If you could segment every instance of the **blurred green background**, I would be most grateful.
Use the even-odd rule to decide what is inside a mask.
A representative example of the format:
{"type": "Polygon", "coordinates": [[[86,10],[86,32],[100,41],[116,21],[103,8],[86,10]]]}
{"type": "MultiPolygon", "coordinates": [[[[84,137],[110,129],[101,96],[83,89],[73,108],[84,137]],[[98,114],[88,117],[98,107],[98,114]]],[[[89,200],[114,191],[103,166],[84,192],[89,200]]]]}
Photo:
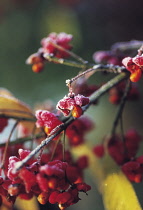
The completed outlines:
{"type": "MultiPolygon", "coordinates": [[[[25,61],[29,55],[37,51],[40,46],[40,40],[51,32],[64,32],[73,34],[74,38],[73,43],[73,51],[78,54],[86,60],[93,62],[92,57],[93,53],[98,50],[108,50],[113,43],[121,41],[129,41],[133,39],[143,40],[143,30],[142,26],[143,14],[142,9],[143,1],[139,0],[135,2],[131,0],[105,0],[20,0],[0,0],[0,86],[8,89],[18,98],[32,106],[37,102],[47,99],[52,99],[55,103],[67,93],[67,89],[65,85],[65,80],[74,76],[78,73],[78,69],[52,64],[47,64],[45,70],[39,74],[32,73],[31,66],[26,65],[25,61]]],[[[116,111],[116,107],[108,103],[108,99],[106,95],[100,102],[98,107],[91,108],[87,114],[92,114],[92,118],[96,121],[97,129],[91,135],[91,139],[93,143],[99,142],[102,137],[110,131],[116,111]]],[[[140,102],[134,102],[127,104],[124,116],[124,121],[125,129],[134,126],[139,132],[143,134],[142,130],[143,120],[143,102],[141,98],[140,102]]],[[[91,180],[87,176],[88,183],[93,185],[92,190],[89,194],[88,198],[84,198],[79,204],[68,209],[78,209],[103,210],[102,200],[91,180]]],[[[104,82],[108,79],[103,79],[97,73],[89,82],[99,84],[100,81],[104,82]]],[[[138,190],[140,199],[142,202],[143,192],[142,187],[138,190]]],[[[139,91],[143,90],[142,86],[139,91]]],[[[141,87],[142,82],[139,83],[141,87]]]]}

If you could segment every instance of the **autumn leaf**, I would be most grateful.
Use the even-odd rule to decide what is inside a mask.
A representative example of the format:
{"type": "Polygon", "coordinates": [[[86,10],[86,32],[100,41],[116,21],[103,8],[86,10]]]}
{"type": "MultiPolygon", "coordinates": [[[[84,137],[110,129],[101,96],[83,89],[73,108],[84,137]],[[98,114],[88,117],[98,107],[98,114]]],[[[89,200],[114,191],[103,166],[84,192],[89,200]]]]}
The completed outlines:
{"type": "Polygon", "coordinates": [[[122,172],[118,172],[120,173],[115,173],[109,174],[106,178],[103,183],[103,199],[104,205],[106,210],[142,210],[134,190],[130,182],[129,181],[122,172]]]}
{"type": "Polygon", "coordinates": [[[28,200],[20,199],[19,196],[16,200],[16,201],[14,206],[19,210],[40,210],[38,204],[36,197],[31,198],[33,199],[28,200]]]}
{"type": "Polygon", "coordinates": [[[102,194],[104,206],[106,210],[142,210],[135,192],[133,187],[131,183],[120,170],[120,169],[110,157],[109,155],[105,155],[105,158],[100,159],[94,155],[91,151],[90,147],[84,144],[77,147],[72,150],[73,155],[77,157],[84,155],[86,155],[89,159],[89,168],[91,175],[97,186],[100,193],[102,194]]]}
{"type": "Polygon", "coordinates": [[[20,116],[21,118],[24,117],[29,117],[33,118],[32,109],[31,111],[30,107],[23,102],[19,100],[10,94],[10,92],[5,89],[0,89],[0,114],[4,114],[9,116],[13,115],[11,116],[20,116]]]}
{"type": "Polygon", "coordinates": [[[35,125],[35,117],[32,112],[31,108],[26,104],[13,96],[11,92],[4,88],[0,88],[0,116],[3,117],[3,116],[15,119],[19,119],[21,124],[30,131],[32,131],[35,125]]]}

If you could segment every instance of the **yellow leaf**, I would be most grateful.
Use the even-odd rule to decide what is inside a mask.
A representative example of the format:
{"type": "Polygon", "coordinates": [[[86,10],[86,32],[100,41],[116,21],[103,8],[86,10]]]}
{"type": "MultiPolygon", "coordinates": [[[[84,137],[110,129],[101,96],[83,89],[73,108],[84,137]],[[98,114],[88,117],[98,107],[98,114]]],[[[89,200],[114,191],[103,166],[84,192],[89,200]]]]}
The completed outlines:
{"type": "Polygon", "coordinates": [[[18,116],[22,117],[33,118],[33,115],[31,110],[29,106],[24,103],[14,97],[6,95],[0,95],[0,114],[4,114],[8,116],[18,116]]]}
{"type": "Polygon", "coordinates": [[[9,96],[13,96],[13,95],[10,91],[5,88],[0,88],[0,95],[6,96],[5,95],[9,96]]]}
{"type": "Polygon", "coordinates": [[[20,123],[31,132],[32,132],[33,128],[34,128],[35,122],[34,123],[35,118],[30,107],[28,105],[14,97],[11,92],[4,88],[0,88],[0,115],[5,115],[10,117],[14,117],[25,118],[30,119],[32,121],[26,120],[28,121],[21,121],[20,123]]]}
{"type": "Polygon", "coordinates": [[[16,199],[15,206],[18,210],[40,210],[38,204],[36,197],[31,198],[33,199],[28,200],[20,199],[19,197],[16,199]]]}
{"type": "Polygon", "coordinates": [[[122,172],[117,173],[109,174],[103,183],[103,200],[105,207],[106,210],[140,210],[142,209],[138,201],[137,197],[133,188],[131,184],[122,172]]]}
{"type": "Polygon", "coordinates": [[[87,155],[89,159],[89,169],[92,177],[96,184],[98,188],[100,193],[102,194],[104,205],[106,210],[140,210],[142,209],[140,205],[135,192],[132,186],[132,185],[125,176],[120,170],[113,160],[107,155],[102,159],[97,158],[92,152],[88,145],[83,144],[77,147],[73,148],[72,153],[77,157],[81,156],[82,155],[87,155]]]}

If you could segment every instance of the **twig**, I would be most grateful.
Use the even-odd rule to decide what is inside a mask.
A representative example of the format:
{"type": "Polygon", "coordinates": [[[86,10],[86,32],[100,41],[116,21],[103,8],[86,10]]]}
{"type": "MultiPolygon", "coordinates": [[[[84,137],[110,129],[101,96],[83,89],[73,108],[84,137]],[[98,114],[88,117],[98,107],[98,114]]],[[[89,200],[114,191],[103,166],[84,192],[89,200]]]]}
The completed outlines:
{"type": "Polygon", "coordinates": [[[16,121],[14,125],[15,126],[13,126],[7,141],[5,145],[3,156],[1,165],[0,166],[1,170],[3,168],[6,157],[7,151],[11,137],[15,129],[19,122],[20,121],[16,121]]]}
{"type": "MultiPolygon", "coordinates": [[[[45,145],[49,144],[49,142],[62,132],[64,130],[75,120],[71,115],[65,122],[65,123],[61,125],[61,127],[57,129],[56,133],[52,134],[51,136],[46,138],[46,139],[42,141],[40,145],[39,145],[25,158],[21,161],[17,163],[16,164],[14,169],[14,173],[15,172],[21,169],[28,160],[29,160],[41,150],[45,145]]],[[[90,97],[90,102],[87,106],[83,107],[83,112],[87,110],[91,104],[95,101],[105,93],[116,84],[117,84],[123,80],[124,80],[129,77],[129,76],[128,72],[124,72],[118,75],[114,78],[108,82],[99,89],[93,93],[90,97]]]]}
{"type": "Polygon", "coordinates": [[[69,50],[68,50],[61,46],[53,42],[49,41],[53,46],[60,50],[65,52],[78,61],[84,64],[84,67],[86,67],[87,61],[86,61],[78,55],[69,50]]]}
{"type": "Polygon", "coordinates": [[[123,111],[126,101],[127,97],[130,87],[130,82],[129,80],[126,86],[125,91],[123,96],[118,110],[114,121],[113,126],[111,133],[112,136],[116,135],[115,134],[116,128],[122,115],[123,111]]]}
{"type": "MultiPolygon", "coordinates": [[[[68,60],[61,58],[60,59],[52,56],[53,55],[46,54],[46,53],[43,55],[44,57],[47,61],[52,62],[58,64],[62,64],[68,66],[79,68],[83,69],[84,67],[85,69],[85,64],[83,64],[69,60],[68,60]]],[[[91,67],[95,64],[91,65],[93,64],[86,64],[86,67],[91,67]]]]}
{"type": "Polygon", "coordinates": [[[94,65],[92,68],[88,69],[85,71],[79,74],[71,79],[66,80],[67,87],[68,86],[69,86],[75,81],[81,77],[84,76],[90,72],[94,71],[93,72],[95,73],[98,72],[102,72],[115,73],[119,73],[123,72],[124,69],[125,71],[125,67],[121,66],[113,66],[112,64],[108,65],[104,65],[100,64],[98,65],[94,65]]]}
{"type": "MultiPolygon", "coordinates": [[[[8,145],[12,145],[20,143],[23,144],[21,143],[27,142],[33,140],[34,137],[34,140],[41,139],[39,138],[44,138],[45,137],[45,133],[40,133],[38,134],[34,135],[36,136],[31,136],[31,135],[27,137],[18,138],[8,143],[10,144],[8,145]]],[[[0,147],[4,147],[6,143],[2,143],[1,142],[0,147]]]]}

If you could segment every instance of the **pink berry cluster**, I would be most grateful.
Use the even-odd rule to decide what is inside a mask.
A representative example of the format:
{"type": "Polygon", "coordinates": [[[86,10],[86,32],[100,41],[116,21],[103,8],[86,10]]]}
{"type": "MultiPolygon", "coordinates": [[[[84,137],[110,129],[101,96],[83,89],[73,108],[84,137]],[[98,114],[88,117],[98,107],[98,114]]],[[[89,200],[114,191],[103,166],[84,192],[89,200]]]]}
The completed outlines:
{"type": "Polygon", "coordinates": [[[85,141],[85,134],[93,129],[94,125],[90,118],[89,118],[86,116],[82,116],[75,121],[70,124],[66,130],[66,136],[68,137],[69,145],[72,146],[77,146],[84,143],[85,141]]]}
{"type": "Polygon", "coordinates": [[[133,82],[138,82],[140,79],[142,75],[143,71],[143,57],[142,55],[138,55],[132,58],[130,57],[125,57],[122,61],[123,64],[126,68],[131,74],[130,75],[130,80],[133,82]]]}
{"type": "MultiPolygon", "coordinates": [[[[94,125],[90,118],[86,116],[82,116],[70,124],[66,130],[66,135],[68,139],[70,147],[71,146],[76,146],[85,142],[85,134],[91,130],[94,126],[94,125]]],[[[55,114],[50,112],[46,110],[37,110],[36,113],[36,119],[37,117],[36,126],[39,127],[43,127],[46,134],[48,135],[56,128],[62,124],[62,123],[57,117],[55,114]]],[[[59,137],[53,139],[55,139],[55,140],[59,139],[59,137]]]]}
{"type": "MultiPolygon", "coordinates": [[[[97,51],[93,54],[93,59],[96,63],[109,64],[117,65],[122,66],[122,61],[125,57],[134,55],[136,52],[137,48],[138,48],[143,44],[142,41],[139,41],[133,40],[129,42],[118,42],[112,45],[110,49],[111,50],[97,51]]],[[[139,53],[141,54],[142,49],[139,49],[140,52],[139,53]]]]}
{"type": "Polygon", "coordinates": [[[80,200],[79,192],[83,192],[87,193],[91,188],[90,186],[83,182],[83,171],[88,165],[88,160],[86,156],[82,156],[75,162],[72,158],[70,151],[65,151],[65,157],[68,161],[62,161],[63,158],[61,154],[62,146],[61,144],[58,145],[55,154],[52,161],[50,161],[53,149],[53,145],[52,143],[50,149],[49,147],[49,152],[42,155],[40,163],[34,159],[30,159],[20,170],[16,172],[14,171],[15,165],[24,159],[30,152],[30,150],[19,149],[18,154],[19,152],[19,157],[13,156],[9,157],[9,161],[8,168],[5,179],[0,176],[0,195],[1,201],[8,197],[8,202],[14,203],[17,197],[24,199],[30,199],[34,196],[36,196],[39,202],[42,204],[49,202],[52,204],[58,204],[60,209],[64,209],[67,207],[76,203],[80,200]]]}
{"type": "Polygon", "coordinates": [[[89,104],[89,98],[79,94],[75,96],[73,93],[72,96],[69,92],[69,96],[66,96],[57,103],[57,109],[61,111],[64,115],[64,116],[68,116],[71,113],[73,117],[78,118],[83,114],[82,108],[81,107],[86,105],[89,104]]]}
{"type": "Polygon", "coordinates": [[[110,64],[117,65],[121,66],[122,64],[122,60],[124,57],[123,55],[119,54],[117,54],[113,51],[98,51],[94,53],[93,56],[93,60],[97,63],[110,64]]]}
{"type": "MultiPolygon", "coordinates": [[[[72,85],[73,91],[75,94],[75,95],[80,94],[85,96],[88,97],[94,92],[98,90],[100,86],[93,84],[88,84],[87,79],[83,77],[82,77],[78,79],[74,85],[72,85]]],[[[97,104],[97,100],[93,103],[96,104],[97,104]]]]}
{"type": "MultiPolygon", "coordinates": [[[[117,135],[113,136],[109,139],[106,141],[108,141],[107,148],[108,153],[121,168],[124,173],[130,181],[138,183],[142,181],[143,177],[143,156],[136,157],[139,147],[140,143],[142,140],[141,136],[138,134],[136,130],[132,129],[131,129],[127,131],[124,137],[124,141],[122,141],[121,137],[117,135]]],[[[105,152],[105,148],[103,144],[99,144],[101,145],[96,145],[93,149],[94,154],[100,158],[104,156],[105,152]]]]}
{"type": "Polygon", "coordinates": [[[61,46],[63,49],[70,50],[72,49],[72,45],[69,43],[72,41],[73,37],[71,34],[67,34],[63,32],[62,32],[58,34],[56,33],[50,33],[48,36],[48,37],[42,39],[41,43],[43,51],[43,53],[54,54],[52,55],[58,58],[65,58],[69,57],[69,53],[68,53],[61,49],[60,50],[56,48],[54,44],[61,46]]]}
{"type": "Polygon", "coordinates": [[[37,110],[35,115],[37,119],[36,124],[37,127],[43,127],[45,131],[46,134],[49,135],[53,129],[62,124],[62,123],[55,114],[50,112],[46,110],[37,110]]]}
{"type": "Polygon", "coordinates": [[[28,64],[32,64],[32,70],[37,73],[41,72],[43,70],[46,60],[44,56],[44,55],[48,55],[53,56],[59,58],[68,58],[70,55],[68,51],[69,51],[72,49],[72,45],[69,43],[72,41],[73,37],[71,34],[67,34],[63,32],[62,32],[58,34],[53,32],[54,33],[50,33],[47,37],[42,39],[41,42],[41,48],[39,48],[38,52],[35,53],[30,56],[29,57],[26,62],[28,64]]]}

